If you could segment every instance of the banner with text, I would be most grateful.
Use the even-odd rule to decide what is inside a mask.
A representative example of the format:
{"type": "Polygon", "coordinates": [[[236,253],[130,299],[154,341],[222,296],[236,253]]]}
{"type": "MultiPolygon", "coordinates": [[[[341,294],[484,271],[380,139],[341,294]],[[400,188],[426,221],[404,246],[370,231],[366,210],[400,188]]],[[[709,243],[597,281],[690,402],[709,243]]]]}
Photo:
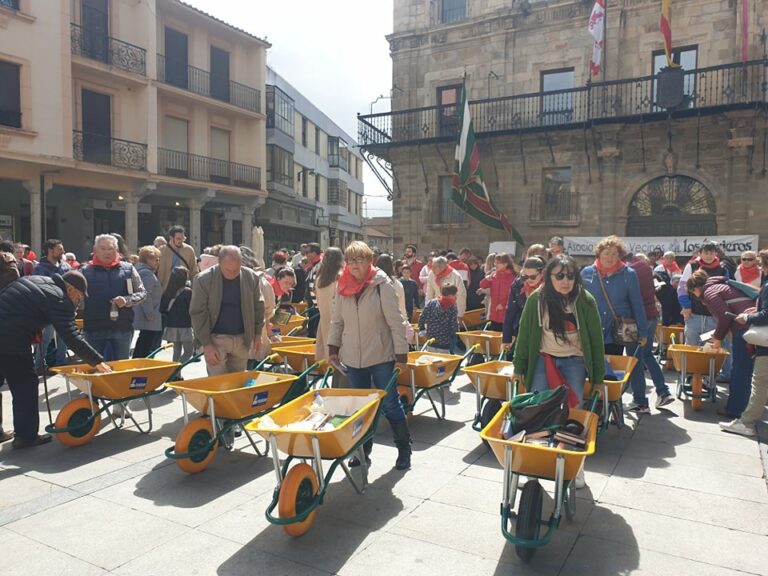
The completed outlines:
{"type": "MultiPolygon", "coordinates": [[[[741,236],[725,236],[701,237],[690,236],[670,237],[621,237],[628,251],[634,253],[648,253],[659,247],[663,252],[670,251],[675,252],[677,256],[689,256],[696,252],[705,241],[713,241],[719,244],[727,255],[736,256],[747,250],[758,251],[758,235],[745,235],[741,236]]],[[[594,249],[603,237],[564,236],[565,251],[572,256],[594,256],[594,249]]]]}

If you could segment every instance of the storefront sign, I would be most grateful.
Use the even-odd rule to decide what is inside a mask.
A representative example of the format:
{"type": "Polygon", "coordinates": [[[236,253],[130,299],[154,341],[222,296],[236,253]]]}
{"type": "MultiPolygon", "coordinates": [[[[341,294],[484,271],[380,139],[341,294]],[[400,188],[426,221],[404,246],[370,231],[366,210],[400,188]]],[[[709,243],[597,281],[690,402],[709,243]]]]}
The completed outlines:
{"type": "MultiPolygon", "coordinates": [[[[725,236],[701,237],[690,236],[672,237],[621,237],[628,251],[634,253],[648,253],[659,247],[663,252],[672,251],[678,256],[689,256],[695,253],[705,241],[713,241],[719,244],[727,255],[736,256],[747,250],[758,251],[758,235],[744,235],[742,236],[725,236]]],[[[603,237],[582,237],[568,236],[564,238],[566,252],[573,256],[594,256],[594,249],[603,237]]]]}

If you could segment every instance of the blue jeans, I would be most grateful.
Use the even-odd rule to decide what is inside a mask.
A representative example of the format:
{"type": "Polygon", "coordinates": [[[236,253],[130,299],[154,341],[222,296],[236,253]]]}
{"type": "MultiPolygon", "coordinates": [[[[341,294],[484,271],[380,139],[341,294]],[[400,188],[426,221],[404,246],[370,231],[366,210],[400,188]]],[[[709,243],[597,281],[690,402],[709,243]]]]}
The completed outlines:
{"type": "MultiPolygon", "coordinates": [[[[665,396],[670,394],[669,388],[665,381],[662,370],[652,352],[658,318],[648,319],[648,331],[646,335],[647,341],[642,350],[637,354],[638,360],[638,364],[629,378],[633,394],[633,400],[639,406],[648,406],[648,401],[646,391],[646,384],[644,372],[644,368],[647,368],[654,385],[657,396],[665,396]]],[[[636,352],[637,346],[627,345],[627,354],[632,355],[636,352]]]]}
{"type": "MultiPolygon", "coordinates": [[[[555,364],[563,375],[578,398],[583,400],[584,386],[584,382],[587,374],[583,357],[576,356],[561,358],[553,356],[555,364]]],[[[540,355],[537,359],[536,365],[529,389],[531,391],[543,391],[549,389],[546,373],[545,359],[540,355]]]]}
{"type": "MultiPolygon", "coordinates": [[[[386,386],[392,375],[395,365],[394,361],[390,361],[364,368],[355,368],[349,367],[347,377],[350,388],[367,389],[374,387],[384,391],[386,386]]],[[[397,386],[395,383],[390,389],[382,401],[382,409],[385,416],[391,424],[395,424],[404,421],[406,417],[397,392],[397,386]]]]}
{"type": "MultiPolygon", "coordinates": [[[[689,345],[702,346],[700,335],[713,330],[716,328],[717,322],[714,317],[695,314],[692,314],[685,324],[685,343],[689,345]]],[[[719,374],[726,378],[730,378],[732,367],[732,358],[729,356],[724,363],[719,374]]],[[[731,350],[730,338],[725,338],[722,343],[723,348],[730,352],[731,350]]],[[[709,384],[714,386],[714,383],[709,384]]]]}
{"type": "MultiPolygon", "coordinates": [[[[35,367],[41,369],[50,343],[56,335],[54,327],[51,324],[43,328],[41,342],[38,346],[35,356],[35,367]]],[[[55,365],[60,366],[66,364],[66,355],[67,347],[62,338],[56,336],[56,348],[55,365]]]]}
{"type": "Polygon", "coordinates": [[[103,356],[105,361],[121,360],[129,358],[130,354],[130,347],[133,335],[133,331],[104,331],[86,332],[84,335],[87,342],[98,352],[103,356]]]}
{"type": "Polygon", "coordinates": [[[746,343],[743,337],[743,331],[734,330],[732,333],[733,367],[731,373],[730,386],[728,398],[726,405],[726,410],[729,415],[735,418],[740,417],[747,405],[750,397],[752,374],[754,365],[754,361],[747,351],[746,343]]]}

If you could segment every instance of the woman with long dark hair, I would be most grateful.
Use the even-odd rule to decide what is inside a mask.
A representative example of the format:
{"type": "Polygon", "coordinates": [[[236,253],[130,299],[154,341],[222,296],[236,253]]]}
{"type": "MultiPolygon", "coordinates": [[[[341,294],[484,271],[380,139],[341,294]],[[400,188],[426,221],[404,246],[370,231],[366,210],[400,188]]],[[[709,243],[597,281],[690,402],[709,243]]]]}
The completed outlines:
{"type": "Polygon", "coordinates": [[[165,321],[164,339],[173,344],[173,361],[186,362],[194,352],[194,338],[189,310],[192,292],[187,267],[177,266],[171,272],[168,284],[162,295],[160,305],[160,312],[164,315],[165,321]]]}
{"type": "Polygon", "coordinates": [[[334,295],[336,291],[337,281],[343,267],[343,253],[338,247],[331,247],[325,250],[323,259],[318,270],[315,286],[315,290],[320,317],[316,339],[316,360],[327,359],[327,341],[330,325],[334,295]]]}

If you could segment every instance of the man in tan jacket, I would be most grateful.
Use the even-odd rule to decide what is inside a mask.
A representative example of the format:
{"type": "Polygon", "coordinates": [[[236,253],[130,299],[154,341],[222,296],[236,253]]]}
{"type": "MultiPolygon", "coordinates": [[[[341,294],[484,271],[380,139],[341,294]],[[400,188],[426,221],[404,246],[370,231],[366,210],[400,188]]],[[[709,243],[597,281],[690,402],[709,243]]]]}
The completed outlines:
{"type": "Polygon", "coordinates": [[[264,305],[258,276],[253,270],[241,266],[241,252],[237,246],[223,246],[219,253],[219,263],[198,275],[193,283],[190,310],[190,314],[195,335],[203,347],[207,370],[210,376],[245,370],[250,352],[255,358],[261,348],[261,334],[264,322],[264,305]]]}
{"type": "Polygon", "coordinates": [[[197,260],[194,248],[184,242],[186,239],[184,226],[174,225],[169,230],[168,234],[169,240],[167,244],[161,248],[161,254],[158,266],[157,277],[161,284],[163,291],[167,287],[172,271],[175,267],[180,266],[185,267],[189,272],[190,280],[194,279],[198,272],[197,260]]]}

